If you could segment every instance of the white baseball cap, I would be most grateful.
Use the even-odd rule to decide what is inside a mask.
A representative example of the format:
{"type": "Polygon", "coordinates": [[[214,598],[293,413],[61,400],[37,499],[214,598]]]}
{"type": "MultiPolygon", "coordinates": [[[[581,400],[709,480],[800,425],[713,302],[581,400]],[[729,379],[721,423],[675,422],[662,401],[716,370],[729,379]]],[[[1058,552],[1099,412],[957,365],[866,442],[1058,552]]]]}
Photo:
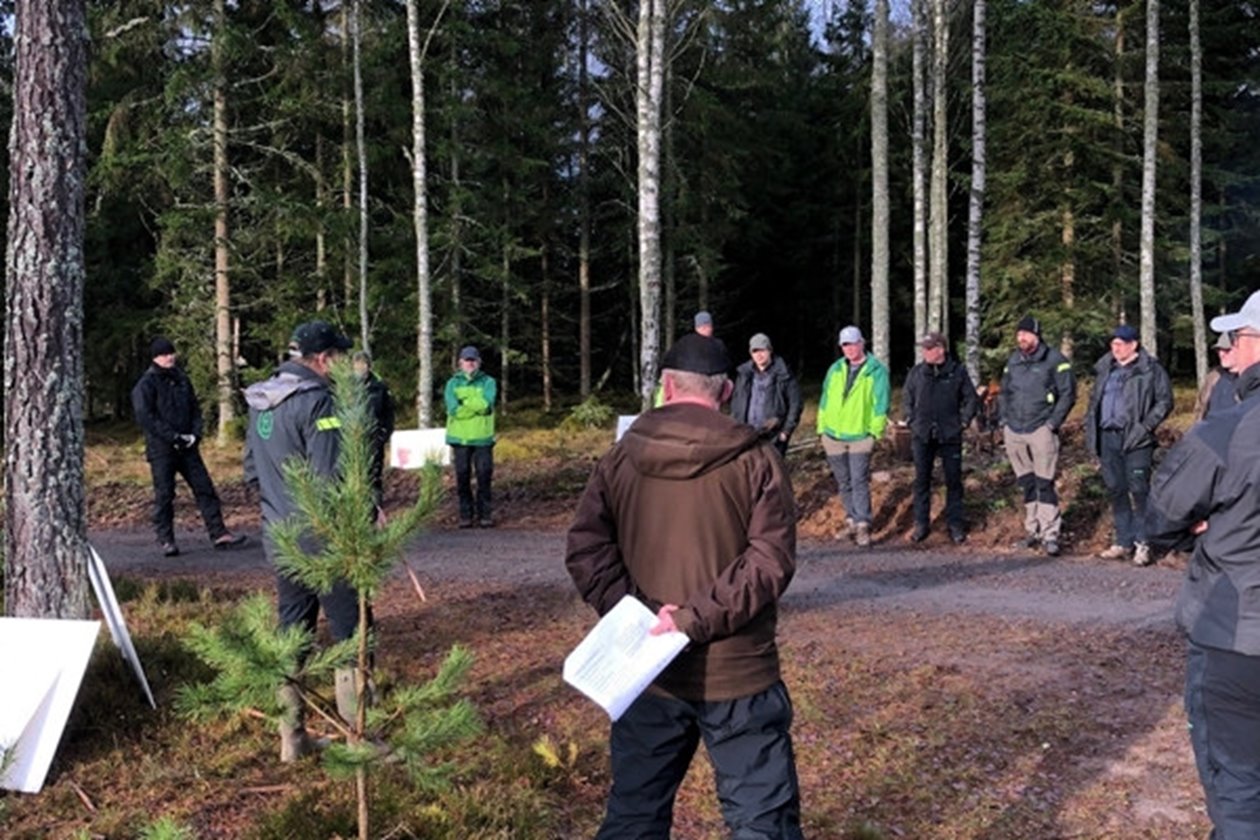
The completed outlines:
{"type": "Polygon", "coordinates": [[[1252,293],[1240,310],[1235,313],[1230,313],[1213,318],[1210,323],[1210,328],[1216,332],[1225,333],[1247,327],[1260,330],[1260,291],[1252,293]]]}

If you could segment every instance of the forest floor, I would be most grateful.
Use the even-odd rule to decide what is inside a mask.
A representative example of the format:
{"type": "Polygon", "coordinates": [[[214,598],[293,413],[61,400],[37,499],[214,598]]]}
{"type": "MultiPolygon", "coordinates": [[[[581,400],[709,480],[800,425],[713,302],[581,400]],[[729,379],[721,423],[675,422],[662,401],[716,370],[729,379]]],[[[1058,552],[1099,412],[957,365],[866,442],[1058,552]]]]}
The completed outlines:
{"type": "MultiPolygon", "coordinates": [[[[1171,605],[1185,562],[1172,556],[1145,570],[1091,556],[1109,541],[1110,518],[1095,467],[1072,457],[1080,448],[1070,428],[1059,484],[1065,503],[1065,557],[1049,558],[1009,547],[1022,532],[1022,507],[1001,451],[972,442],[967,461],[969,543],[955,548],[940,521],[925,544],[910,544],[909,467],[889,449],[878,455],[873,486],[876,546],[864,552],[836,536],[842,518],[831,478],[816,447],[804,446],[789,457],[801,513],[798,574],[783,601],[780,631],[784,675],[796,707],[794,734],[807,837],[852,840],[879,838],[1195,838],[1208,830],[1185,727],[1180,691],[1184,650],[1171,621],[1171,605]]],[[[402,579],[376,602],[381,670],[389,681],[411,681],[429,675],[453,643],[469,646],[477,659],[467,689],[487,726],[476,750],[454,750],[455,785],[443,794],[422,795],[388,774],[376,784],[379,837],[583,838],[594,834],[607,788],[606,723],[596,707],[562,684],[559,663],[594,620],[572,591],[562,565],[564,528],[599,449],[536,452],[496,464],[496,530],[454,531],[450,505],[407,555],[430,599],[421,604],[402,579]],[[544,738],[562,758],[550,766],[533,750],[544,738]]],[[[206,676],[178,641],[187,620],[208,621],[250,591],[271,591],[271,574],[259,547],[256,503],[237,481],[219,480],[228,522],[254,539],[242,552],[212,552],[184,488],[179,492],[180,558],[160,558],[147,528],[148,484],[104,468],[119,454],[99,449],[96,468],[111,477],[90,489],[91,537],[110,569],[160,705],[156,714],[140,704],[115,657],[97,655],[43,794],[0,797],[0,833],[7,837],[135,838],[155,815],[169,815],[205,838],[350,836],[353,828],[352,795],[310,765],[277,765],[270,726],[250,716],[214,725],[185,723],[169,709],[179,684],[206,676]]],[[[697,758],[677,800],[675,838],[694,840],[724,837],[707,761],[697,758]]],[[[416,491],[412,474],[389,474],[387,508],[409,503],[416,491]]]]}

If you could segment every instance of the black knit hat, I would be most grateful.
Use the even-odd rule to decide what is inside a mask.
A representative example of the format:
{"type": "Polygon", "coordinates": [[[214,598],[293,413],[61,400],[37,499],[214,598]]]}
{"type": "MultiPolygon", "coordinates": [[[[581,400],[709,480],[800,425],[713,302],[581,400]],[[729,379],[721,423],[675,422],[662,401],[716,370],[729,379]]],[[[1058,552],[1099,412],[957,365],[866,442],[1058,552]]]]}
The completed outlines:
{"type": "Polygon", "coordinates": [[[176,349],[170,340],[164,337],[160,336],[153,339],[150,348],[150,357],[155,358],[159,356],[177,353],[176,349]]]}
{"type": "Polygon", "coordinates": [[[668,350],[662,360],[662,368],[707,375],[711,375],[728,372],[730,365],[729,358],[722,343],[716,340],[693,332],[685,335],[677,340],[668,350]]]}
{"type": "Polygon", "coordinates": [[[1042,329],[1040,321],[1031,315],[1026,315],[1017,323],[1016,331],[1025,331],[1040,336],[1042,329]]]}

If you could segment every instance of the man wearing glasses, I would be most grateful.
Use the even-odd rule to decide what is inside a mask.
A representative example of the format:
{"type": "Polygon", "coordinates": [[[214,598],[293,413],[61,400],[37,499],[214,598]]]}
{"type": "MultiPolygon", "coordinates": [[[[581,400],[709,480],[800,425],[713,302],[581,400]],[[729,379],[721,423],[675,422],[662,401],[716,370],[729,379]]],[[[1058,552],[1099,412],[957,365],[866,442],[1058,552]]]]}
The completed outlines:
{"type": "Polygon", "coordinates": [[[1176,620],[1188,638],[1185,704],[1190,726],[1190,736],[1215,838],[1260,838],[1260,597],[1260,454],[1260,320],[1260,291],[1251,295],[1240,311],[1212,319],[1212,330],[1232,333],[1239,405],[1213,413],[1190,429],[1162,463],[1153,480],[1147,524],[1151,542],[1194,551],[1175,606],[1176,620]]]}

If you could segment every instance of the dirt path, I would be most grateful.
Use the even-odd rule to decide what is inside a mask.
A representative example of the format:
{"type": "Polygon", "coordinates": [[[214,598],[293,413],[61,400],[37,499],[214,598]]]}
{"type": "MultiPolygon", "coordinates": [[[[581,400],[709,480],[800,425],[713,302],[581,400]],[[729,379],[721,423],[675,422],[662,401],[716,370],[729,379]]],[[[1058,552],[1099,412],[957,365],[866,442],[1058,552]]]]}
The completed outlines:
{"type": "MultiPolygon", "coordinates": [[[[1171,604],[1183,572],[1177,569],[1158,566],[1144,569],[1082,557],[1051,558],[1028,552],[997,552],[991,549],[913,548],[894,543],[865,553],[840,542],[803,541],[798,550],[798,571],[785,599],[785,608],[868,608],[948,614],[976,614],[1049,623],[1098,623],[1119,628],[1171,627],[1171,604]]],[[[425,580],[570,586],[563,565],[564,534],[556,532],[498,529],[465,531],[437,530],[422,535],[408,554],[407,561],[425,580]]],[[[191,577],[245,572],[270,573],[256,532],[250,533],[251,543],[239,551],[214,551],[200,534],[179,533],[183,554],[175,558],[160,557],[147,530],[103,530],[90,536],[112,573],[191,577]]]]}

